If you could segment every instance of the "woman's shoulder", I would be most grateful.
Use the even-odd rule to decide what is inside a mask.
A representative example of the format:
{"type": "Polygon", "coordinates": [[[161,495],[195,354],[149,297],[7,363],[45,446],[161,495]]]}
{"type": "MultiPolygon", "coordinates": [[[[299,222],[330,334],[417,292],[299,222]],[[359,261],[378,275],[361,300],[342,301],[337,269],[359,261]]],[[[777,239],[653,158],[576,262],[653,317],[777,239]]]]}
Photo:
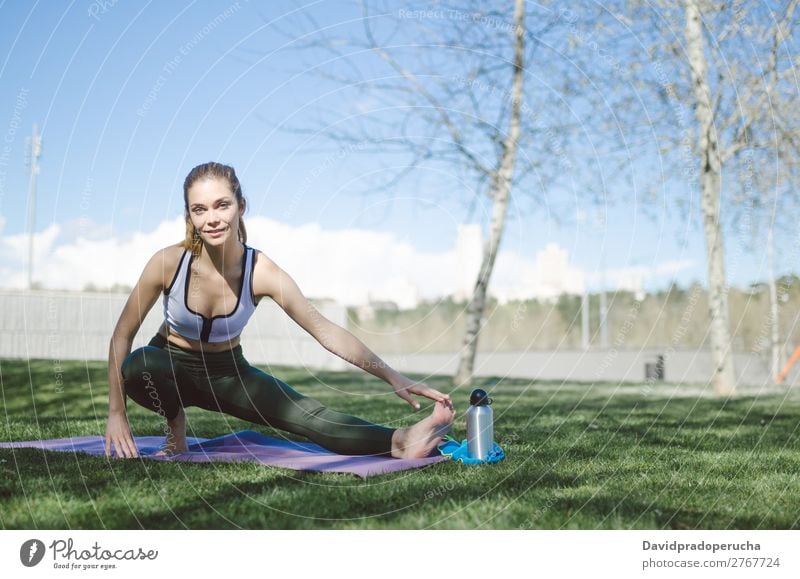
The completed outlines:
{"type": "Polygon", "coordinates": [[[183,254],[187,251],[182,242],[178,242],[178,243],[164,247],[156,251],[155,256],[157,256],[164,261],[164,266],[175,265],[176,267],[183,254]]]}
{"type": "Polygon", "coordinates": [[[264,296],[269,296],[270,281],[276,270],[277,264],[265,253],[259,249],[253,248],[252,283],[254,292],[254,297],[258,300],[264,296]]]}
{"type": "Polygon", "coordinates": [[[179,242],[178,244],[169,246],[156,250],[148,260],[140,276],[139,283],[151,288],[159,288],[164,289],[170,282],[173,278],[176,272],[178,264],[183,254],[183,248],[179,242]]]}
{"type": "Polygon", "coordinates": [[[151,259],[160,263],[160,269],[163,274],[165,283],[172,279],[176,271],[182,257],[187,250],[183,246],[182,241],[178,243],[164,247],[156,251],[151,259]]]}
{"type": "Polygon", "coordinates": [[[253,267],[254,271],[266,272],[270,267],[275,267],[276,265],[274,261],[264,252],[254,247],[248,245],[253,251],[253,267]]]}

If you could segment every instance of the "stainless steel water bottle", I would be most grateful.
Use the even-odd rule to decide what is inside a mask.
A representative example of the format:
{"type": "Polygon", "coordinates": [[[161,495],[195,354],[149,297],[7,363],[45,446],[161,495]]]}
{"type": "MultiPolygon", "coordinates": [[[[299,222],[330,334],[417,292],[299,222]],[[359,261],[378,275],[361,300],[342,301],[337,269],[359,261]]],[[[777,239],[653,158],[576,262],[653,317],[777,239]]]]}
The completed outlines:
{"type": "Polygon", "coordinates": [[[466,412],[468,451],[471,458],[483,460],[487,459],[494,442],[493,429],[493,411],[490,405],[493,401],[483,389],[474,389],[470,397],[470,406],[466,412]]]}

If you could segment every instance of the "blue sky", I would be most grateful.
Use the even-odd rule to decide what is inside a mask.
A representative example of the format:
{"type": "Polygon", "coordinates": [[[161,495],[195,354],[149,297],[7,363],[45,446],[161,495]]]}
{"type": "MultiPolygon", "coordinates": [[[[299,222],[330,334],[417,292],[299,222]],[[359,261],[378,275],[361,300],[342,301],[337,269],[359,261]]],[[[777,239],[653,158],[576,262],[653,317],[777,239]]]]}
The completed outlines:
{"type": "MultiPolygon", "coordinates": [[[[25,139],[37,122],[44,140],[37,194],[37,258],[40,263],[53,263],[69,254],[83,270],[74,283],[111,281],[98,270],[104,250],[133,252],[115,272],[121,283],[134,283],[151,247],[134,240],[174,242],[181,238],[182,180],[190,168],[214,159],[235,166],[249,201],[251,243],[271,255],[274,250],[308,285],[325,294],[325,283],[306,262],[327,257],[308,251],[335,251],[339,241],[357,255],[359,244],[351,245],[353,232],[378,232],[391,252],[405,246],[410,261],[395,257],[406,269],[434,255],[446,260],[455,246],[458,224],[476,220],[466,207],[445,192],[420,190],[414,181],[406,181],[389,194],[361,196],[372,178],[393,160],[374,151],[356,151],[320,172],[334,145],[272,128],[272,124],[312,121],[334,86],[304,71],[301,57],[274,28],[288,23],[282,17],[302,4],[270,1],[268,9],[247,1],[170,3],[100,0],[65,3],[0,2],[0,103],[0,127],[6,148],[0,162],[0,236],[4,244],[0,264],[6,285],[18,285],[23,278],[28,178],[24,165],[25,139]],[[277,230],[295,240],[285,248],[277,230]],[[318,226],[311,242],[302,234],[318,226]],[[319,231],[332,234],[321,246],[319,231]]],[[[705,279],[705,257],[698,214],[685,223],[677,213],[648,219],[630,203],[607,208],[606,227],[592,225],[595,212],[576,205],[562,227],[546,212],[523,214],[512,204],[502,250],[507,257],[498,285],[512,287],[519,269],[530,266],[529,277],[554,260],[553,244],[564,250],[569,267],[584,273],[590,289],[600,284],[592,273],[605,263],[609,288],[626,286],[619,279],[638,274],[645,290],[705,279]]],[[[763,256],[750,254],[732,235],[727,249],[735,257],[729,282],[738,286],[764,277],[763,256]]],[[[355,10],[330,1],[304,5],[321,26],[335,26],[358,16],[355,10]]],[[[48,287],[67,286],[69,260],[58,276],[41,267],[35,277],[48,287]]],[[[350,255],[351,267],[370,269],[368,258],[350,255]]],[[[424,285],[426,277],[419,272],[406,275],[411,284],[424,285]]],[[[374,275],[364,277],[363,284],[374,283],[374,275]]]]}

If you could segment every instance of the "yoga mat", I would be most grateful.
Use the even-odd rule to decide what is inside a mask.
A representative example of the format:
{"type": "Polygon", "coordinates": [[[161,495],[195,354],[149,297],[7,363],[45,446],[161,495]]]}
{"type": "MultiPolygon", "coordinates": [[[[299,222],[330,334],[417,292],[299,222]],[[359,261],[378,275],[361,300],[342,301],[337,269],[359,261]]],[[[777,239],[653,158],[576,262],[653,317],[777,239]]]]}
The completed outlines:
{"type": "MultiPolygon", "coordinates": [[[[141,458],[171,462],[194,462],[199,463],[248,461],[260,464],[297,470],[350,473],[364,478],[371,476],[421,467],[450,459],[441,455],[418,459],[399,459],[388,457],[340,455],[311,442],[298,442],[276,439],[251,430],[245,430],[211,439],[187,437],[188,451],[170,456],[150,456],[165,444],[165,436],[135,436],[135,442],[141,458]]],[[[101,436],[81,436],[68,438],[0,443],[0,448],[37,448],[45,450],[68,452],[82,452],[98,456],[105,456],[105,438],[101,436]]],[[[114,460],[126,460],[117,458],[114,450],[114,460]]]]}

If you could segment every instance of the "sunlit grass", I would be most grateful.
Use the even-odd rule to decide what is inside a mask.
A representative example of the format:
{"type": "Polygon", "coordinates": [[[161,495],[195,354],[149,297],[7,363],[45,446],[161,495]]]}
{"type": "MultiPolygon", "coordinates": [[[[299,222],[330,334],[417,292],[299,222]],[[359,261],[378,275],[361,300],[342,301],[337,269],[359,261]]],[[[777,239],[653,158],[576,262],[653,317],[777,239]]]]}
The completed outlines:
{"type": "MultiPolygon", "coordinates": [[[[711,397],[673,396],[673,387],[643,389],[632,386],[543,383],[494,379],[477,382],[490,390],[494,401],[496,438],[508,455],[504,462],[476,467],[447,462],[420,469],[363,479],[351,475],[302,472],[247,463],[182,464],[140,460],[108,460],[87,455],[24,449],[0,449],[0,525],[4,528],[304,528],[568,528],[573,529],[620,528],[800,528],[800,398],[795,394],[718,400],[711,397]]],[[[0,437],[3,441],[104,434],[107,408],[106,366],[101,363],[62,362],[56,370],[51,360],[1,360],[3,410],[0,437]]],[[[429,405],[416,415],[384,383],[362,372],[319,372],[273,367],[264,369],[334,409],[392,426],[408,426],[429,410],[429,405]]],[[[272,429],[191,407],[187,411],[191,436],[212,437],[243,429],[303,440],[272,429]]],[[[135,435],[163,435],[163,420],[129,401],[129,415],[135,435]]],[[[469,393],[465,390],[451,393],[459,413],[453,436],[465,438],[463,413],[469,393]]],[[[432,387],[449,391],[447,378],[425,378],[432,387]]]]}

